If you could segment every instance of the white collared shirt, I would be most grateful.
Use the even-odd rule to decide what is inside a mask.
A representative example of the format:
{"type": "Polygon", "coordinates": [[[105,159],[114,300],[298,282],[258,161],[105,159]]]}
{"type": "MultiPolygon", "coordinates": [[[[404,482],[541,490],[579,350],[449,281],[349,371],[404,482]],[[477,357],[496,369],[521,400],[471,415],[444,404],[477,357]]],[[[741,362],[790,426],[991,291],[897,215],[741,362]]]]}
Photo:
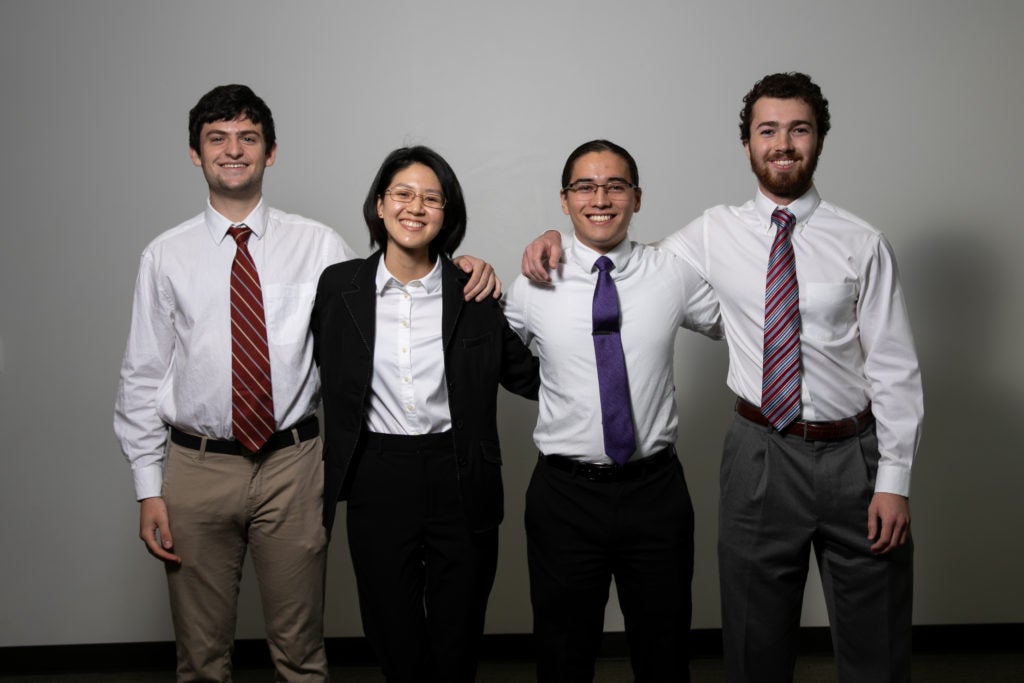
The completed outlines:
{"type": "MultiPolygon", "coordinates": [[[[167,425],[214,439],[232,439],[230,273],[237,246],[226,230],[234,224],[207,204],[205,212],[158,236],[142,253],[133,302],[131,326],[123,360],[113,428],[132,470],[138,499],[160,495],[167,425]]],[[[261,280],[267,327],[276,431],[290,427],[315,411],[319,401],[319,376],[313,362],[309,321],[319,275],[329,265],[357,256],[334,230],[318,222],[268,207],[262,201],[242,222],[253,231],[247,243],[261,280]]]]}
{"type": "MultiPolygon", "coordinates": [[[[798,281],[801,328],[803,420],[828,421],[854,416],[870,402],[877,424],[880,459],[875,491],[909,495],[911,465],[919,439],[923,408],[920,372],[894,256],[885,236],[862,220],[822,200],[814,187],[787,207],[798,221],[792,235],[798,281]]],[[[739,207],[717,206],[658,244],[690,261],[714,289],[719,298],[729,346],[728,386],[738,395],[756,406],[761,402],[765,273],[774,233],[769,217],[777,206],[759,191],[754,199],[739,207]]]]}
{"type": "Polygon", "coordinates": [[[370,432],[400,435],[417,435],[443,432],[452,428],[444,368],[444,353],[442,337],[442,271],[439,257],[430,273],[422,278],[403,284],[391,275],[381,257],[376,274],[376,319],[373,373],[367,417],[367,427],[370,432]]]}
{"type": "MultiPolygon", "coordinates": [[[[567,259],[552,275],[553,286],[535,283],[519,275],[506,295],[505,314],[511,326],[527,344],[533,343],[540,360],[541,382],[538,419],[533,438],[541,453],[562,455],[598,465],[612,462],[604,452],[600,398],[592,333],[592,304],[597,275],[594,263],[600,255],[572,237],[563,239],[567,259]]],[[[624,240],[606,255],[616,266],[611,272],[620,303],[622,341],[638,448],[632,459],[644,458],[675,444],[678,419],[674,395],[674,338],[680,325],[717,337],[718,306],[707,285],[687,263],[668,252],[624,240]]]]}

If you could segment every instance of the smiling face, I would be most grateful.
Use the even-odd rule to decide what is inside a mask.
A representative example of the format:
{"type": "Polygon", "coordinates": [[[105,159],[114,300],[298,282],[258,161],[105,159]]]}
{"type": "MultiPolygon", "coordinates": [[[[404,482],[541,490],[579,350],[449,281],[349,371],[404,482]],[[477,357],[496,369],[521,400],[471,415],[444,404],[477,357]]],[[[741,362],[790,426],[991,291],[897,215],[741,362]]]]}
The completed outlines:
{"type": "MultiPolygon", "coordinates": [[[[562,191],[561,200],[563,211],[572,221],[577,238],[585,245],[601,254],[607,253],[616,246],[626,237],[633,214],[640,209],[641,192],[639,188],[628,190],[623,198],[611,199],[603,186],[588,197],[582,197],[571,191],[562,191]]],[[[583,180],[602,186],[612,180],[624,181],[627,185],[635,182],[630,173],[627,161],[615,153],[608,151],[586,153],[574,162],[568,186],[583,180]]]]}
{"type": "Polygon", "coordinates": [[[819,137],[812,107],[801,99],[781,99],[764,97],[757,100],[753,106],[750,127],[750,138],[744,145],[752,170],[757,178],[761,191],[776,204],[785,205],[803,195],[812,185],[813,177],[822,148],[822,141],[819,137]]]}
{"type": "Polygon", "coordinates": [[[223,120],[204,124],[200,132],[199,151],[190,148],[190,155],[194,164],[202,169],[210,190],[211,202],[216,206],[219,199],[235,202],[257,199],[261,196],[264,169],[274,163],[277,145],[267,151],[262,124],[253,123],[248,117],[232,120],[223,120]]]}
{"type": "Polygon", "coordinates": [[[377,199],[378,216],[383,220],[387,233],[387,251],[397,248],[411,255],[429,258],[429,245],[442,229],[444,218],[444,209],[431,208],[424,205],[422,195],[437,195],[443,197],[441,185],[434,171],[421,163],[413,163],[394,174],[388,187],[388,191],[400,189],[408,190],[415,195],[410,202],[402,203],[385,194],[377,199]]]}

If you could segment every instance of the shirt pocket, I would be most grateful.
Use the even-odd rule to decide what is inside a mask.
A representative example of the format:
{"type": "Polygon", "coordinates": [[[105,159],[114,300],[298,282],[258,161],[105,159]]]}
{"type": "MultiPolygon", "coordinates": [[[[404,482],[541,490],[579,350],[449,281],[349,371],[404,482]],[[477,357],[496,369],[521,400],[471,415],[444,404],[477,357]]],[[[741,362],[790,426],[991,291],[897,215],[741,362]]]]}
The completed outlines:
{"type": "Polygon", "coordinates": [[[856,326],[856,310],[858,287],[856,282],[830,283],[810,282],[800,284],[804,300],[804,306],[802,310],[802,332],[810,338],[826,341],[832,341],[846,338],[856,326]]]}
{"type": "Polygon", "coordinates": [[[269,344],[278,345],[294,344],[304,340],[309,332],[310,317],[316,292],[316,283],[285,283],[264,286],[264,304],[269,344]]]}

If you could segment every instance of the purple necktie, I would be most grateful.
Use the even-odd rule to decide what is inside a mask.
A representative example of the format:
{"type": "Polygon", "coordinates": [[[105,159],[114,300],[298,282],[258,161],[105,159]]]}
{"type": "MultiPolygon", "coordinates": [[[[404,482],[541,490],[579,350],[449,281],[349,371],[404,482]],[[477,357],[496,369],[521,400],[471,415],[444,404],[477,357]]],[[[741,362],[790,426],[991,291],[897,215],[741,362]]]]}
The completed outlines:
{"type": "Polygon", "coordinates": [[[594,264],[599,271],[593,299],[593,326],[592,331],[599,382],[605,453],[620,466],[626,463],[636,449],[628,382],[620,334],[618,296],[610,272],[614,265],[608,257],[602,255],[594,264]]]}
{"type": "Polygon", "coordinates": [[[790,237],[795,218],[788,209],[778,208],[772,213],[772,224],[778,229],[770,253],[766,282],[764,334],[763,378],[761,402],[761,412],[777,430],[782,431],[801,414],[801,363],[799,298],[794,255],[790,237]]]}

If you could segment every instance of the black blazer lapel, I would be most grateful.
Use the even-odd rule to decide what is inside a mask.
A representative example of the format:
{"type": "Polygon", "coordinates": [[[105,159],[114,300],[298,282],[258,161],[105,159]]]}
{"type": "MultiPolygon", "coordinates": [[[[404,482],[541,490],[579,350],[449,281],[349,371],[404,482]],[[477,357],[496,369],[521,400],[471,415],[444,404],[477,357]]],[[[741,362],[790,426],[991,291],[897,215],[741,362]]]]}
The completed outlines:
{"type": "Polygon", "coordinates": [[[346,290],[342,294],[342,298],[359,334],[362,341],[371,352],[374,348],[375,338],[375,280],[379,261],[383,253],[378,251],[366,259],[355,273],[346,290]]]}
{"type": "Polygon", "coordinates": [[[463,296],[463,289],[468,276],[464,273],[445,256],[440,255],[442,270],[442,333],[443,347],[446,355],[465,302],[463,296]]]}

